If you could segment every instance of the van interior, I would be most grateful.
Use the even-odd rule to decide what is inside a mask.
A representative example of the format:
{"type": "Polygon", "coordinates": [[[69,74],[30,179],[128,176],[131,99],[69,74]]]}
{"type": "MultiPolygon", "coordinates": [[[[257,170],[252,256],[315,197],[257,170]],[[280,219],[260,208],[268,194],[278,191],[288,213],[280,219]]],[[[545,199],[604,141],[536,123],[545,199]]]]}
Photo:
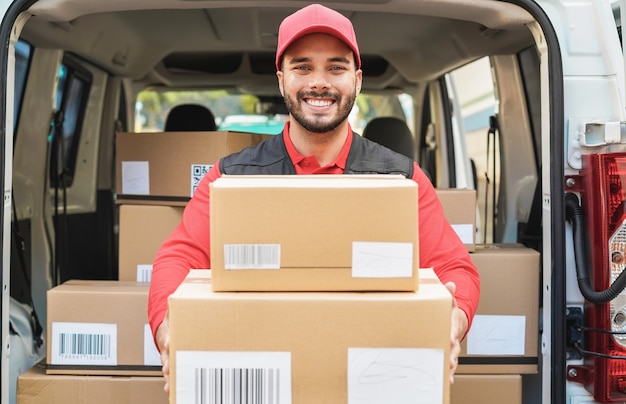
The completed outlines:
{"type": "MultiPolygon", "coordinates": [[[[278,89],[274,62],[278,26],[284,17],[310,2],[305,1],[113,0],[37,0],[10,9],[17,18],[11,33],[12,45],[9,62],[14,64],[12,126],[7,125],[7,136],[13,136],[11,295],[18,302],[33,306],[46,334],[46,291],[70,279],[115,280],[119,275],[119,203],[116,190],[116,133],[228,130],[278,134],[288,116],[278,89]],[[168,115],[182,105],[182,127],[168,122],[168,115]]],[[[324,1],[353,21],[362,57],[363,87],[350,120],[354,130],[416,159],[438,189],[463,188],[476,190],[476,244],[520,243],[536,251],[542,250],[540,199],[542,140],[550,136],[541,126],[547,110],[541,99],[541,64],[547,57],[536,13],[506,1],[400,0],[324,1]],[[388,138],[396,132],[408,135],[401,140],[388,138]]],[[[524,402],[538,402],[538,389],[527,388],[524,402]]],[[[524,375],[524,385],[535,386],[541,374],[524,375]]]]}

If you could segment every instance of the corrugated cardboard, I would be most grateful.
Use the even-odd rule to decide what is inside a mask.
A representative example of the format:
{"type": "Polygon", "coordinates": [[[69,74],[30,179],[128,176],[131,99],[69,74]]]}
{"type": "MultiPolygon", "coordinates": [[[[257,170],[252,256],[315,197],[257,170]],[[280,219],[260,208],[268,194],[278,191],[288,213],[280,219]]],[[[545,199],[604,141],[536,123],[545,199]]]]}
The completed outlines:
{"type": "Polygon", "coordinates": [[[149,133],[116,133],[116,189],[118,202],[145,204],[149,201],[172,205],[184,205],[191,197],[193,188],[206,171],[222,157],[256,144],[270,136],[242,132],[217,131],[213,132],[171,132],[149,133]]]}
{"type": "Polygon", "coordinates": [[[152,265],[155,256],[160,246],[182,219],[184,207],[159,206],[151,205],[125,205],[120,205],[119,216],[119,280],[126,281],[149,281],[151,272],[148,270],[152,265]]]}
{"type": "Polygon", "coordinates": [[[465,245],[468,251],[472,252],[475,251],[476,245],[476,191],[468,189],[436,189],[437,195],[443,207],[445,217],[455,230],[465,245]]]}
{"type": "Polygon", "coordinates": [[[211,264],[213,272],[213,286],[215,291],[290,291],[413,290],[417,289],[417,272],[419,260],[417,229],[417,184],[411,180],[387,176],[286,176],[229,176],[220,178],[211,184],[211,264]],[[247,251],[253,248],[274,248],[278,262],[271,270],[259,265],[251,269],[226,269],[225,250],[242,244],[247,251]],[[363,254],[356,243],[370,243],[363,254]],[[399,247],[406,253],[407,247],[410,255],[399,255],[394,249],[399,247]],[[362,268],[379,268],[363,275],[362,268]],[[403,270],[401,274],[396,273],[399,264],[403,270]]]}
{"type": "Polygon", "coordinates": [[[481,280],[481,293],[479,306],[471,330],[462,345],[462,350],[457,373],[490,374],[508,373],[513,374],[529,374],[538,372],[538,348],[540,271],[540,256],[538,252],[518,244],[497,244],[493,245],[478,245],[476,251],[470,255],[479,272],[481,280]]]}
{"type": "Polygon", "coordinates": [[[162,404],[168,404],[168,396],[163,389],[165,383],[163,377],[125,376],[91,376],[69,375],[46,375],[43,366],[36,366],[19,376],[17,383],[17,404],[66,404],[70,403],[109,404],[135,404],[139,403],[162,404]]]}
{"type": "Polygon", "coordinates": [[[120,375],[161,375],[160,360],[149,362],[152,357],[145,356],[144,350],[156,349],[153,341],[146,329],[147,321],[147,305],[149,284],[145,283],[114,281],[93,281],[71,280],[49,290],[47,294],[47,360],[46,373],[51,374],[120,375]],[[103,328],[115,326],[117,332],[110,332],[117,337],[117,349],[112,349],[114,339],[106,340],[99,339],[103,343],[84,347],[71,342],[79,338],[83,341],[95,342],[95,338],[109,334],[103,328]],[[67,336],[74,339],[70,341],[60,338],[59,327],[68,327],[68,324],[78,324],[78,331],[62,331],[67,336]],[[74,355],[55,355],[54,350],[61,349],[61,341],[69,341],[63,351],[74,355]],[[105,348],[110,351],[109,355],[105,355],[105,348]],[[104,353],[94,356],[95,352],[104,353]]]}
{"type": "MultiPolygon", "coordinates": [[[[231,355],[241,352],[245,354],[287,352],[290,358],[292,404],[348,403],[348,372],[365,387],[373,388],[375,394],[386,394],[381,402],[404,403],[388,389],[394,389],[397,383],[408,382],[415,388],[422,388],[426,392],[441,385],[440,401],[427,401],[434,404],[449,401],[449,348],[451,296],[435,276],[425,277],[417,292],[213,292],[210,283],[210,271],[197,270],[192,272],[169,299],[171,392],[170,403],[178,402],[176,393],[183,394],[183,386],[192,382],[190,378],[179,378],[178,359],[188,354],[200,361],[192,367],[184,365],[184,372],[215,366],[215,361],[202,363],[203,354],[221,352],[231,355]],[[347,363],[351,348],[371,348],[366,351],[378,356],[379,360],[372,359],[371,365],[355,376],[355,362],[347,363]],[[426,360],[420,361],[407,356],[401,360],[385,361],[385,355],[389,348],[405,348],[414,353],[436,355],[443,363],[426,360]]],[[[420,274],[433,273],[428,269],[421,269],[420,274]]]]}
{"type": "Polygon", "coordinates": [[[451,385],[450,404],[522,404],[522,375],[454,375],[455,382],[451,385]]]}

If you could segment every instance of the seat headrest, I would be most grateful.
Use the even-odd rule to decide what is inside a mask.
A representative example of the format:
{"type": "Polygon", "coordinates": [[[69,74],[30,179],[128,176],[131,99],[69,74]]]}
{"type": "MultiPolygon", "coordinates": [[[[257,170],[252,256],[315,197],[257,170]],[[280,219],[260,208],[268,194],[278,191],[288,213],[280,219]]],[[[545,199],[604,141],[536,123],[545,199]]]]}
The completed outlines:
{"type": "Polygon", "coordinates": [[[164,131],[215,131],[217,128],[214,115],[207,107],[195,104],[184,104],[173,107],[170,111],[167,117],[164,131]]]}
{"type": "Polygon", "coordinates": [[[415,143],[412,134],[405,121],[395,117],[378,117],[371,120],[364,129],[363,136],[364,137],[412,159],[415,160],[415,143]]]}

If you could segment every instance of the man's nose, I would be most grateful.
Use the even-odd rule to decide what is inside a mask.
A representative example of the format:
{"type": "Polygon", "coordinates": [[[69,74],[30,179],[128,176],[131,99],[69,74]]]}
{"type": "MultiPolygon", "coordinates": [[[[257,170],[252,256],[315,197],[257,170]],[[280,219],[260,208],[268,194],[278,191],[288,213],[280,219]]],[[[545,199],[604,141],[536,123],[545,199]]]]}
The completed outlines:
{"type": "Polygon", "coordinates": [[[326,72],[321,70],[318,70],[313,72],[310,76],[309,87],[319,91],[327,89],[331,87],[331,83],[328,79],[328,76],[326,72]]]}

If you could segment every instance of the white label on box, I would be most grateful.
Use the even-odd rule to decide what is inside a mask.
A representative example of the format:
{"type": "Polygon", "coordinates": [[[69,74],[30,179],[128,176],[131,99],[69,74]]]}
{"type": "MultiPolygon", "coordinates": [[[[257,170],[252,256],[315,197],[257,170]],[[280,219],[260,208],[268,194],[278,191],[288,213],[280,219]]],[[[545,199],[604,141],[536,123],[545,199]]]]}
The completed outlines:
{"type": "Polygon", "coordinates": [[[191,186],[190,196],[193,196],[199,184],[203,178],[209,171],[214,165],[196,164],[191,164],[191,178],[190,182],[191,186]]]}
{"type": "Polygon", "coordinates": [[[444,386],[444,366],[448,366],[448,361],[442,349],[412,348],[348,348],[348,404],[369,404],[392,403],[396,404],[433,403],[442,403],[444,386]]]}
{"type": "Polygon", "coordinates": [[[388,242],[353,242],[352,249],[352,278],[404,278],[413,276],[413,243],[388,242]]]}
{"type": "Polygon", "coordinates": [[[473,320],[471,328],[468,333],[467,338],[467,353],[473,355],[524,355],[525,349],[525,316],[513,315],[476,315],[473,320]]]}
{"type": "Polygon", "coordinates": [[[151,282],[151,278],[153,266],[152,264],[138,264],[137,266],[136,281],[139,282],[151,282]]]}
{"type": "Polygon", "coordinates": [[[280,244],[224,244],[224,266],[226,270],[245,269],[280,269],[280,244]]]}
{"type": "Polygon", "coordinates": [[[144,366],[161,366],[161,361],[160,354],[155,344],[154,340],[149,324],[145,323],[144,326],[144,366]]]}
{"type": "Polygon", "coordinates": [[[122,193],[130,195],[150,195],[149,180],[149,161],[122,161],[122,193]]]}
{"type": "Polygon", "coordinates": [[[176,402],[181,403],[240,403],[291,404],[291,352],[225,352],[203,351],[177,351],[176,356],[176,384],[175,388],[176,402]],[[211,401],[218,392],[224,400],[211,401]]]}
{"type": "Polygon", "coordinates": [[[474,226],[471,224],[452,224],[452,226],[458,236],[464,244],[474,244],[474,226]]]}
{"type": "Polygon", "coordinates": [[[117,324],[92,323],[52,322],[52,336],[50,340],[51,346],[51,364],[60,365],[117,365],[117,324]]]}

